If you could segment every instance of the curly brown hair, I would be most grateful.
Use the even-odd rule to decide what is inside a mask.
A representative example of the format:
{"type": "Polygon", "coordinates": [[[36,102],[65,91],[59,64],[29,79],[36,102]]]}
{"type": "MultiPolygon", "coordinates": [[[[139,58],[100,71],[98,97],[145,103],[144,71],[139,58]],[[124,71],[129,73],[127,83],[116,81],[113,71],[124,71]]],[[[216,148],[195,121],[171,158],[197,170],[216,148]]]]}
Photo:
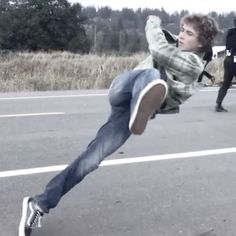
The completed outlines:
{"type": "Polygon", "coordinates": [[[216,21],[211,17],[207,15],[197,14],[192,14],[194,15],[189,15],[185,16],[182,18],[180,23],[181,25],[186,24],[191,24],[195,30],[199,33],[198,35],[198,39],[199,41],[203,46],[202,50],[203,49],[204,51],[206,47],[207,48],[212,45],[213,41],[219,30],[218,29],[218,25],[216,21]]]}

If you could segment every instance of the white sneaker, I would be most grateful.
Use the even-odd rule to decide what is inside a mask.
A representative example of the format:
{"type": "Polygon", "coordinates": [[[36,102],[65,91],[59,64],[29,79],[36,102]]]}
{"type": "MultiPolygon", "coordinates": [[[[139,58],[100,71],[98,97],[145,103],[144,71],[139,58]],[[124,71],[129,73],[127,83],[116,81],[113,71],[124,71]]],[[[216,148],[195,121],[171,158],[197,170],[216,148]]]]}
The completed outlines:
{"type": "Polygon", "coordinates": [[[131,115],[131,117],[129,123],[129,128],[131,132],[131,133],[139,135],[143,133],[146,127],[147,123],[150,118],[160,107],[164,101],[166,97],[168,91],[168,87],[165,81],[160,79],[157,79],[148,84],[142,91],[139,96],[131,115]]]}

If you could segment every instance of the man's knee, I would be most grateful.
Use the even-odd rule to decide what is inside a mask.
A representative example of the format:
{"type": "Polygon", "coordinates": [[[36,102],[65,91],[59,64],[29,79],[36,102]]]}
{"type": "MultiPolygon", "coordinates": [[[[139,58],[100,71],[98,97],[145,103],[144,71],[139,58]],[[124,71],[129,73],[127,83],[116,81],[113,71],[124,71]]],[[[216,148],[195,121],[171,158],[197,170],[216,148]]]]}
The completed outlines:
{"type": "Polygon", "coordinates": [[[160,73],[157,69],[153,68],[148,68],[150,69],[146,69],[144,73],[145,73],[145,75],[147,78],[158,79],[160,78],[160,73]]]}

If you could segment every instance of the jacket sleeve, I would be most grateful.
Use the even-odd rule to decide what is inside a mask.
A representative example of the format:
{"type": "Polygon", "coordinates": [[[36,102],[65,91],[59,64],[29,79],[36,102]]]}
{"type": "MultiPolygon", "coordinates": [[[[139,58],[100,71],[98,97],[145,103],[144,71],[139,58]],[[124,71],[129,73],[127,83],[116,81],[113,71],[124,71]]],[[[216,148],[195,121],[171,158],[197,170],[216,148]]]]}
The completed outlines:
{"type": "Polygon", "coordinates": [[[198,79],[199,76],[203,70],[203,64],[200,58],[195,54],[191,52],[186,52],[182,51],[175,46],[168,43],[160,26],[161,21],[158,17],[154,16],[149,16],[145,28],[146,36],[149,47],[150,52],[154,60],[156,60],[158,64],[163,66],[172,74],[176,77],[182,82],[186,84],[189,84],[198,79]]]}

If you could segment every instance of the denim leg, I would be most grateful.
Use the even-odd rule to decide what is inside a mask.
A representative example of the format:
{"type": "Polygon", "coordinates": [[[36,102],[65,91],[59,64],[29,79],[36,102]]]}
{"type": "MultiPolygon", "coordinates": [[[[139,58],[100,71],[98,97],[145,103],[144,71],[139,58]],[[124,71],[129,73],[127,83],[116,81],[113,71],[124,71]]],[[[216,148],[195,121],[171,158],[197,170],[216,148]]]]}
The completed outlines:
{"type": "Polygon", "coordinates": [[[116,150],[128,139],[131,134],[128,127],[130,115],[130,100],[132,96],[132,89],[135,79],[142,71],[127,72],[120,75],[115,78],[109,91],[109,99],[111,106],[111,114],[108,120],[99,130],[94,140],[90,142],[85,151],[64,170],[54,177],[47,185],[43,193],[35,196],[34,199],[45,212],[47,212],[58,204],[62,196],[77,184],[89,173],[97,168],[103,159],[116,150]]]}
{"type": "Polygon", "coordinates": [[[116,77],[113,81],[109,89],[109,99],[111,106],[122,106],[124,103],[126,107],[128,103],[129,104],[132,98],[133,88],[136,80],[140,80],[138,79],[143,76],[141,75],[146,72],[144,71],[146,70],[137,70],[133,71],[129,71],[121,74],[116,77]]]}
{"type": "Polygon", "coordinates": [[[160,79],[160,74],[158,70],[153,68],[142,70],[137,70],[129,72],[124,73],[114,79],[109,91],[110,102],[112,106],[115,106],[127,103],[127,101],[131,102],[131,108],[136,103],[139,95],[146,86],[154,80],[159,79],[160,79]]]}
{"type": "Polygon", "coordinates": [[[224,61],[224,77],[222,86],[220,87],[216,101],[217,105],[221,105],[224,99],[231,84],[232,80],[234,76],[233,71],[233,62],[231,58],[230,57],[226,57],[224,61]]]}
{"type": "MultiPolygon", "coordinates": [[[[65,194],[83,179],[88,174],[92,171],[95,170],[104,159],[106,157],[118,149],[128,139],[131,134],[128,126],[130,117],[130,101],[132,97],[135,81],[141,78],[142,82],[144,78],[142,75],[146,72],[143,70],[137,70],[124,73],[114,79],[109,91],[109,99],[111,106],[111,114],[108,120],[99,130],[94,140],[90,142],[85,151],[64,170],[54,177],[47,185],[43,193],[35,196],[34,199],[45,212],[49,212],[50,209],[56,207],[62,196],[65,194]]],[[[147,84],[149,80],[147,77],[147,84]]],[[[143,81],[142,83],[144,87],[143,81]]]]}
{"type": "Polygon", "coordinates": [[[69,191],[73,187],[77,184],[89,173],[97,168],[103,159],[116,150],[126,141],[131,134],[128,127],[128,123],[130,115],[129,109],[126,107],[114,107],[111,115],[107,122],[100,128],[94,140],[90,142],[85,151],[74,161],[64,170],[54,177],[47,185],[43,193],[34,197],[35,200],[44,211],[48,212],[50,208],[54,208],[58,203],[63,195],[69,191]]]}
{"type": "Polygon", "coordinates": [[[160,79],[160,74],[158,70],[154,69],[148,69],[143,72],[143,73],[139,75],[138,79],[136,79],[134,84],[132,92],[131,107],[131,112],[132,112],[138,99],[140,94],[147,85],[153,81],[157,79],[160,79]]]}

